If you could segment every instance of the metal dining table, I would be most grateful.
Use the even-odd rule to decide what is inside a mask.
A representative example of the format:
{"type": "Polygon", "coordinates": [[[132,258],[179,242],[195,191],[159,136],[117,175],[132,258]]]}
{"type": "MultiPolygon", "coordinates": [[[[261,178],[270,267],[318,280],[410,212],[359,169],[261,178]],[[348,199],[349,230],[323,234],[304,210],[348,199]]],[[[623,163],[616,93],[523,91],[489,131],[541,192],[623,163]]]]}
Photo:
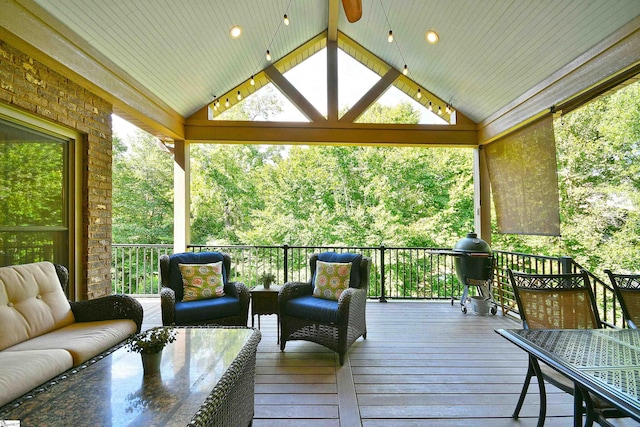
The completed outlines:
{"type": "Polygon", "coordinates": [[[582,417],[582,401],[587,391],[592,393],[607,401],[640,423],[640,330],[629,329],[546,330],[498,329],[497,333],[526,351],[531,356],[548,365],[573,381],[582,392],[577,393],[576,402],[574,406],[574,425],[581,425],[582,417]]]}

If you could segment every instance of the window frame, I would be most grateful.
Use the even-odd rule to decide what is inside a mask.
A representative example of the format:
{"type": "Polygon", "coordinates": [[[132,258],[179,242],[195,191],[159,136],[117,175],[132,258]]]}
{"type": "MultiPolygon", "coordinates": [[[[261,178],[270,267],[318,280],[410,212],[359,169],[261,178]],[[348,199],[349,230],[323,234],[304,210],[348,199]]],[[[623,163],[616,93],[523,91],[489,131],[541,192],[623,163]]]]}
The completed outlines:
{"type": "Polygon", "coordinates": [[[18,109],[6,104],[0,103],[0,118],[26,128],[52,136],[67,141],[66,153],[67,171],[64,177],[64,184],[69,197],[65,200],[68,229],[68,253],[67,253],[69,276],[68,298],[75,301],[77,296],[81,295],[80,282],[81,273],[83,269],[82,262],[82,214],[83,175],[82,170],[82,148],[84,144],[83,134],[75,130],[18,109]]]}

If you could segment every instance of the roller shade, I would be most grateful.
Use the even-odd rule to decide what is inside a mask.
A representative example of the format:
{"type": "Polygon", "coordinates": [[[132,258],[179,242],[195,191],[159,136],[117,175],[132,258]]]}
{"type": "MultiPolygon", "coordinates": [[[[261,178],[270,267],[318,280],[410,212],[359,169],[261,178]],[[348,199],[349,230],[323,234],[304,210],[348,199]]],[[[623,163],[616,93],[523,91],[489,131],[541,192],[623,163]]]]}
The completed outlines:
{"type": "Polygon", "coordinates": [[[499,233],[560,236],[559,200],[556,151],[552,115],[548,116],[502,138],[486,146],[485,150],[499,233]]]}

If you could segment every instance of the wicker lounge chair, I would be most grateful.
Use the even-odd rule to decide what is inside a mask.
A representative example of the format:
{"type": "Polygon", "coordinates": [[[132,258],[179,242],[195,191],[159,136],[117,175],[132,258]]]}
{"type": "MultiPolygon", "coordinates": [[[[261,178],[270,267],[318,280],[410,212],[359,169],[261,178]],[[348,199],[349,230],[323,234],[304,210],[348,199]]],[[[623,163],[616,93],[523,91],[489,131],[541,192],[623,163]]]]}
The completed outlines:
{"type": "Polygon", "coordinates": [[[176,254],[170,256],[164,255],[160,256],[161,292],[162,325],[198,325],[211,324],[237,326],[246,326],[247,324],[250,295],[248,288],[242,282],[229,282],[229,275],[231,267],[231,259],[229,255],[218,252],[206,252],[194,253],[189,252],[176,254]],[[183,282],[179,264],[210,264],[223,261],[222,275],[224,286],[224,296],[208,299],[200,299],[189,301],[183,301],[183,282]]]}
{"type": "Polygon", "coordinates": [[[340,365],[344,365],[344,356],[352,344],[361,336],[366,340],[366,302],[368,291],[371,259],[354,254],[339,254],[332,252],[321,253],[310,256],[311,281],[306,283],[298,282],[290,282],[285,284],[279,294],[279,303],[281,330],[280,347],[283,352],[287,341],[296,340],[306,340],[320,344],[338,353],[340,365]],[[350,286],[342,292],[337,300],[329,300],[313,296],[317,262],[352,262],[350,286]]]}
{"type": "Polygon", "coordinates": [[[640,324],[640,274],[628,274],[614,273],[608,269],[604,272],[608,274],[614,289],[615,293],[623,312],[624,317],[628,327],[637,329],[640,324]]]}

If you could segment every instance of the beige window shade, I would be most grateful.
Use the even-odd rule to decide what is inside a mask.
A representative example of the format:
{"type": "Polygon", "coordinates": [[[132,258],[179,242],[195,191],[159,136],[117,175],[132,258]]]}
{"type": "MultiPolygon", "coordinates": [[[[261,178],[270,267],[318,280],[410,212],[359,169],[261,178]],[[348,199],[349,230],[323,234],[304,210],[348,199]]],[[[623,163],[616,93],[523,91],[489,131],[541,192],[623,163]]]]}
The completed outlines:
{"type": "Polygon", "coordinates": [[[486,146],[485,150],[497,220],[499,233],[560,236],[559,201],[556,152],[552,115],[548,116],[502,138],[486,146]]]}

